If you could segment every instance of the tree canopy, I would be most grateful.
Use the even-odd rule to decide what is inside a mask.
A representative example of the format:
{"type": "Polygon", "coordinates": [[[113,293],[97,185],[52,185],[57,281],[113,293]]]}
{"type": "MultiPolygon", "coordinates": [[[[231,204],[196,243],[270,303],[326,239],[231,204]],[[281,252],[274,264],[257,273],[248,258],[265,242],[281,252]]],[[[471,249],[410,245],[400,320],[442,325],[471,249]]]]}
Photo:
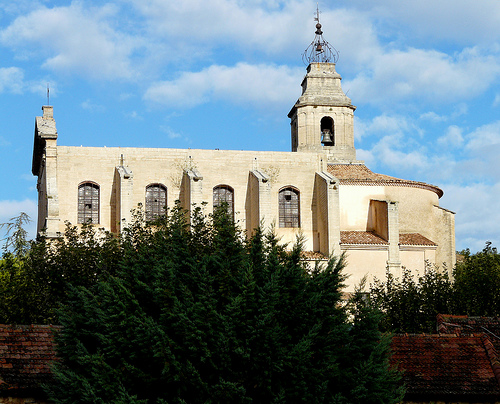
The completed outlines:
{"type": "Polygon", "coordinates": [[[371,300],[373,305],[385,314],[381,325],[383,330],[389,330],[393,332],[426,333],[436,332],[436,314],[449,314],[479,316],[500,316],[500,256],[495,248],[488,241],[483,250],[472,255],[468,249],[459,253],[461,257],[453,271],[453,277],[448,277],[447,273],[429,265],[422,276],[415,277],[409,269],[403,269],[402,277],[398,279],[388,272],[385,280],[376,280],[371,287],[371,300]]]}
{"type": "Polygon", "coordinates": [[[455,312],[463,314],[468,314],[472,316],[500,316],[500,255],[495,247],[491,246],[491,242],[487,242],[483,250],[472,255],[468,249],[462,252],[464,259],[457,263],[454,273],[454,286],[456,299],[455,306],[456,304],[455,312]]]}
{"type": "MultiPolygon", "coordinates": [[[[63,237],[49,241],[42,237],[35,241],[26,241],[26,233],[22,226],[26,221],[15,217],[8,228],[11,232],[7,238],[2,259],[0,261],[0,324],[58,324],[56,312],[57,307],[66,301],[70,285],[92,286],[106,274],[116,270],[116,264],[121,253],[120,241],[110,234],[87,225],[79,228],[68,223],[63,237]]],[[[27,219],[22,214],[21,219],[27,219]]]]}
{"type": "Polygon", "coordinates": [[[57,337],[59,361],[54,370],[56,381],[48,390],[55,403],[100,403],[115,402],[138,403],[265,403],[312,402],[347,403],[397,403],[401,398],[398,373],[388,366],[389,337],[378,332],[379,314],[369,306],[359,293],[346,305],[341,300],[344,258],[331,258],[326,268],[308,269],[301,258],[301,240],[288,252],[271,233],[265,235],[259,230],[247,242],[224,210],[220,210],[210,219],[205,218],[198,209],[187,224],[185,212],[177,208],[169,216],[151,226],[139,220],[125,232],[121,241],[121,251],[115,270],[109,270],[93,285],[70,286],[67,302],[58,312],[62,330],[57,337]]]}

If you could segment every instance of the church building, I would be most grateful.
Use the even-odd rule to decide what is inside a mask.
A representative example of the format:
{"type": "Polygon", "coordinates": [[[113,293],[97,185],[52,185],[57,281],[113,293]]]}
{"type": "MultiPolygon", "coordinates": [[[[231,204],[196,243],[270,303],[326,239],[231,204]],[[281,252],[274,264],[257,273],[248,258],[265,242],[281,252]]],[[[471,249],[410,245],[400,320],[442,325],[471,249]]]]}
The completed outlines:
{"type": "Polygon", "coordinates": [[[205,213],[210,213],[221,203],[226,202],[237,224],[250,235],[260,224],[268,230],[272,225],[283,242],[293,242],[299,233],[305,236],[306,256],[313,260],[344,252],[347,256],[348,290],[358,283],[363,276],[385,278],[386,267],[399,276],[402,267],[422,271],[427,262],[451,271],[455,263],[454,213],[438,205],[443,191],[436,186],[374,173],[363,162],[356,159],[353,125],[355,107],[342,90],[341,77],[336,71],[337,52],[324,40],[318,18],[315,38],[303,56],[308,65],[302,84],[302,93],[287,116],[291,119],[291,152],[103,147],[71,147],[58,145],[58,134],[52,106],[42,106],[43,116],[36,117],[32,171],[38,178],[38,232],[44,231],[48,237],[56,237],[64,232],[66,220],[72,224],[91,223],[118,234],[130,222],[132,210],[142,203],[147,220],[151,220],[173,206],[177,199],[187,211],[206,202],[205,213]]]}

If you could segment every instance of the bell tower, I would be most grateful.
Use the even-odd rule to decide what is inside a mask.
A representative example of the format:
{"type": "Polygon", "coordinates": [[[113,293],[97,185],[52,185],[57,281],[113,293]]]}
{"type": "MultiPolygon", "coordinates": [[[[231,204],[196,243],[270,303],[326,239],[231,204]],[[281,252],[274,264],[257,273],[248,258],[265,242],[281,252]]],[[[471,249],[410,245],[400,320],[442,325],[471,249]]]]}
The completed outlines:
{"type": "Polygon", "coordinates": [[[335,71],[335,64],[338,58],[338,52],[328,42],[323,39],[323,34],[319,20],[319,13],[317,9],[315,37],[302,56],[305,63],[308,64],[307,73],[302,82],[302,94],[287,116],[291,119],[292,151],[327,151],[329,161],[356,161],[356,152],[354,146],[353,120],[355,107],[344,93],[341,87],[341,76],[335,71]]]}

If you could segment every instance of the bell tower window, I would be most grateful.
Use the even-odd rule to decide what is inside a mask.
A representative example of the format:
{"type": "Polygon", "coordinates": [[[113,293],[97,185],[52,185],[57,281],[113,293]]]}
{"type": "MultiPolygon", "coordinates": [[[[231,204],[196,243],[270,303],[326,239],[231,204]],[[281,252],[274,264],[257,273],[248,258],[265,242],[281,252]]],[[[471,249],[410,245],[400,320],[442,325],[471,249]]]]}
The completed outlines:
{"type": "Polygon", "coordinates": [[[321,127],[321,143],[325,146],[334,146],[334,134],[335,136],[334,127],[334,122],[332,118],[327,116],[326,116],[321,119],[320,125],[321,127]]]}

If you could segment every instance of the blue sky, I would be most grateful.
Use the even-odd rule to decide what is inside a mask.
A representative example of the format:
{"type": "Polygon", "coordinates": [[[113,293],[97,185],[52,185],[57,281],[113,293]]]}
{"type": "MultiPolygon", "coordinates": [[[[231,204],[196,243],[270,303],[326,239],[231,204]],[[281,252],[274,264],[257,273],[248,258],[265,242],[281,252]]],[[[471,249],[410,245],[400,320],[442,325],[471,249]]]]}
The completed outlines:
{"type": "MultiPolygon", "coordinates": [[[[244,0],[160,0],[62,1],[0,0],[0,92],[2,120],[0,135],[1,190],[0,195],[0,223],[24,211],[36,218],[36,178],[31,175],[34,120],[47,100],[48,83],[61,145],[244,149],[290,151],[290,128],[287,114],[300,94],[300,83],[305,71],[300,55],[314,38],[316,1],[244,0]]],[[[487,240],[500,247],[500,20],[499,0],[422,0],[410,2],[398,0],[342,0],[319,2],[325,39],[341,53],[336,69],[343,77],[343,88],[356,106],[355,133],[358,156],[375,172],[436,184],[444,190],[441,206],[456,212],[457,249],[481,250],[487,240]]]]}

